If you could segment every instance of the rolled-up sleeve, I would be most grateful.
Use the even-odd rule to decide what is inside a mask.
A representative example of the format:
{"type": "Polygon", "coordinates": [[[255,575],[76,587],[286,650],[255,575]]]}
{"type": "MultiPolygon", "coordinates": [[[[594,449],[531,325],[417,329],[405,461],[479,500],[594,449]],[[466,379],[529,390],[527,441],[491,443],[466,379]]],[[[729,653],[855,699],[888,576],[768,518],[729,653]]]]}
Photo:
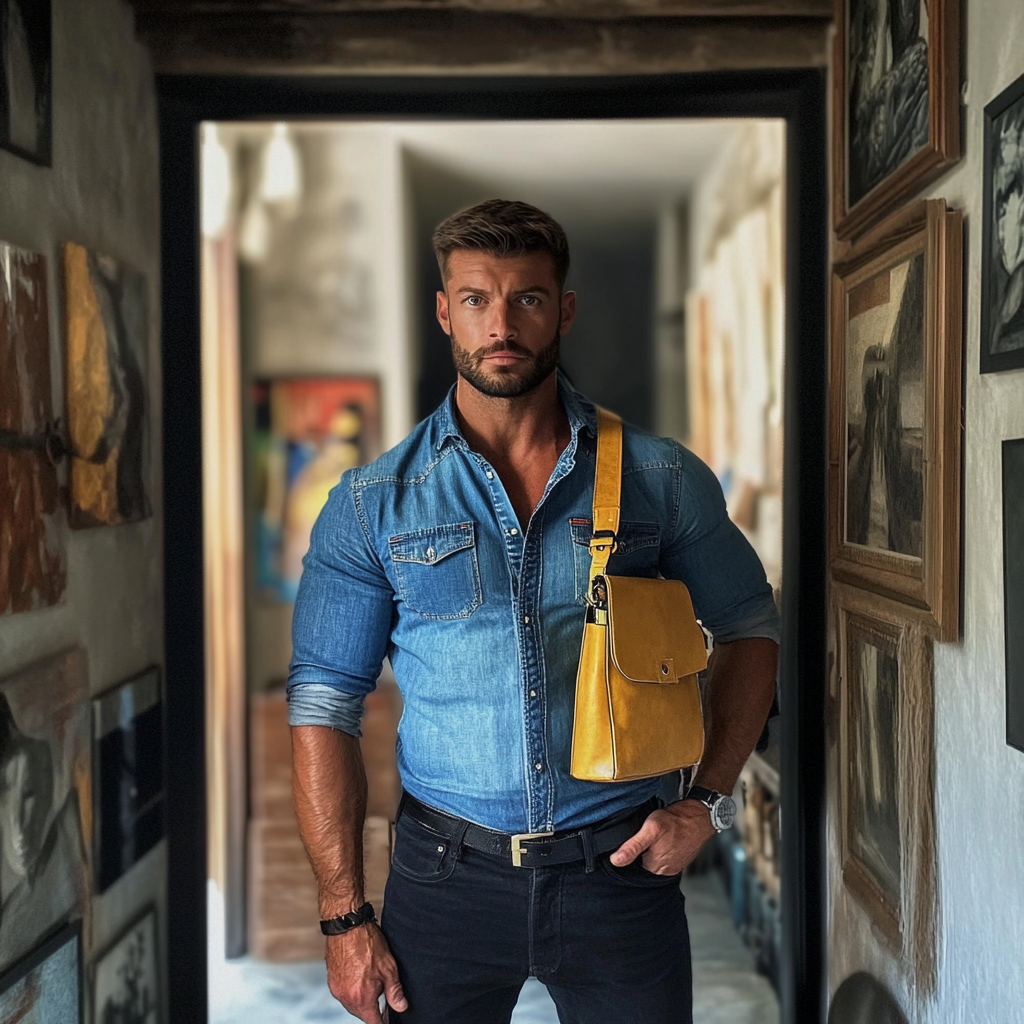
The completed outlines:
{"type": "Polygon", "coordinates": [[[371,542],[366,524],[360,517],[354,494],[358,471],[349,471],[332,491],[314,526],[295,605],[292,626],[293,653],[287,687],[290,725],[326,725],[357,736],[366,694],[374,689],[386,653],[393,609],[393,590],[371,542]]]}
{"type": "Polygon", "coordinates": [[[761,637],[780,642],[780,624],[771,589],[758,556],[742,533],[729,518],[720,484],[710,469],[687,449],[680,449],[682,456],[675,535],[662,554],[662,575],[686,582],[698,618],[719,644],[746,638],[761,637]]]}

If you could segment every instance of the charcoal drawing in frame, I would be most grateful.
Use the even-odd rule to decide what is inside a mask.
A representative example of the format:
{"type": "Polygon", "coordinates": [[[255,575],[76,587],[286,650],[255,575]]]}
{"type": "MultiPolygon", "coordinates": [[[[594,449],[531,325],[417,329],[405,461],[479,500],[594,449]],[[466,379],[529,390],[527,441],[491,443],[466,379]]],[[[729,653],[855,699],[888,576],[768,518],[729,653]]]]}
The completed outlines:
{"type": "Polygon", "coordinates": [[[95,1024],[104,1024],[109,1021],[119,1024],[159,1024],[163,1019],[158,938],[158,921],[156,907],[149,905],[96,960],[92,980],[92,1019],[95,1024]]]}
{"type": "Polygon", "coordinates": [[[95,890],[102,893],[160,842],[165,833],[164,800],[163,702],[160,668],[153,666],[93,699],[93,861],[95,890]]]}
{"type": "Polygon", "coordinates": [[[1007,743],[1024,753],[1024,438],[1004,441],[1002,447],[1002,506],[1003,514],[1005,670],[1007,743]]]}
{"type": "Polygon", "coordinates": [[[84,1007],[81,922],[77,920],[64,926],[42,943],[0,979],[0,1022],[17,1024],[82,1024],[84,1007]]]}
{"type": "Polygon", "coordinates": [[[959,0],[837,0],[833,83],[834,95],[834,226],[840,240],[855,237],[960,158],[959,97],[959,0]]]}
{"type": "Polygon", "coordinates": [[[984,108],[984,126],[981,337],[980,368],[982,373],[1024,368],[1024,75],[984,108]]]}
{"type": "Polygon", "coordinates": [[[864,909],[894,953],[904,960],[915,985],[929,988],[935,982],[937,905],[934,791],[934,715],[932,641],[921,622],[904,618],[900,605],[839,583],[832,588],[838,620],[840,810],[840,850],[844,885],[864,909]]]}
{"type": "Polygon", "coordinates": [[[52,91],[52,29],[51,0],[0,0],[0,147],[34,163],[49,166],[51,162],[52,136],[51,101],[52,91]]]}
{"type": "Polygon", "coordinates": [[[833,270],[830,427],[830,565],[834,577],[903,603],[942,640],[955,640],[959,635],[960,439],[962,344],[962,218],[940,199],[914,203],[867,234],[833,270]]]}
{"type": "Polygon", "coordinates": [[[63,921],[86,914],[90,892],[87,841],[91,810],[88,695],[84,651],[73,649],[0,679],[0,922],[0,970],[6,969],[63,921]]]}

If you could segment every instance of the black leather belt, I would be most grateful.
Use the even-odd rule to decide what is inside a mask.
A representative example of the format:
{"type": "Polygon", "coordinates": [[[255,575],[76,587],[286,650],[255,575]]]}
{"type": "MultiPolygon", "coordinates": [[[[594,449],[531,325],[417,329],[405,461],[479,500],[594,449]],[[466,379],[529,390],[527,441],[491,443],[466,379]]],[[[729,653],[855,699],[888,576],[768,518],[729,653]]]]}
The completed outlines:
{"type": "Polygon", "coordinates": [[[509,861],[516,867],[542,867],[585,861],[588,872],[593,870],[596,856],[615,850],[639,830],[647,816],[662,804],[656,796],[644,804],[618,813],[587,827],[550,833],[534,833],[508,834],[494,831],[428,806],[405,792],[399,811],[453,843],[457,841],[469,848],[509,861]]]}

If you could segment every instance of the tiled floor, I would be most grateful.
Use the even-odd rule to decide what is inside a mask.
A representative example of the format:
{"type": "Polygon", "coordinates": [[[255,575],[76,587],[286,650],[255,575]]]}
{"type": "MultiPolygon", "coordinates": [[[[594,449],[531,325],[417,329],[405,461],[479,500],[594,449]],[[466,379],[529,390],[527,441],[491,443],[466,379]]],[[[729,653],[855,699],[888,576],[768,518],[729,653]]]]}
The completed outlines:
{"type": "MultiPolygon", "coordinates": [[[[724,895],[717,877],[713,874],[684,879],[694,967],[694,1024],[778,1024],[779,1014],[775,996],[768,981],[753,971],[750,954],[733,929],[724,895]]],[[[211,887],[210,911],[210,1024],[345,1024],[356,1020],[335,1002],[327,990],[323,963],[271,965],[248,960],[218,961],[211,954],[223,948],[223,933],[218,927],[221,903],[219,894],[211,887]]],[[[558,1024],[555,1009],[543,985],[530,978],[523,990],[511,1024],[558,1024]]]]}

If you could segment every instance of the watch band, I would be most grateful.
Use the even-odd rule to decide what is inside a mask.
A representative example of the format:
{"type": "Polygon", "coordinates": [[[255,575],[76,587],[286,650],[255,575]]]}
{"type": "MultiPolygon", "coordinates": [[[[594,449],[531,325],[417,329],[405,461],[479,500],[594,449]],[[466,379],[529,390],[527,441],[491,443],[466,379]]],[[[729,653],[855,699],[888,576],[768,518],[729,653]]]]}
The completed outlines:
{"type": "Polygon", "coordinates": [[[688,790],[684,799],[695,799],[709,807],[709,808],[723,796],[716,791],[700,786],[691,786],[688,790]]]}
{"type": "Polygon", "coordinates": [[[356,910],[336,918],[320,921],[321,932],[326,936],[330,936],[343,934],[354,928],[366,923],[372,923],[376,921],[375,911],[371,903],[367,902],[356,910]]]}

